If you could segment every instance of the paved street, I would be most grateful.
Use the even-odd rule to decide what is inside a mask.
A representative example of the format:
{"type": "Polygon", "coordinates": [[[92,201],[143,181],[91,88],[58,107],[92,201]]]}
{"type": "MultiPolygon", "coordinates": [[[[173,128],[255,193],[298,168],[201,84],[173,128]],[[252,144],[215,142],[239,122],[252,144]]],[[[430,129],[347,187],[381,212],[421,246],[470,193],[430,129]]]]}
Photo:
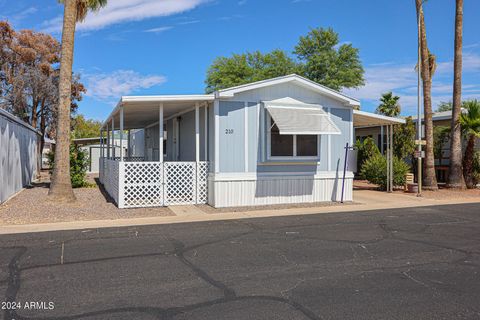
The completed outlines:
{"type": "MultiPolygon", "coordinates": [[[[0,236],[0,302],[17,302],[17,310],[1,310],[0,319],[308,319],[480,319],[480,204],[457,205],[359,212],[355,212],[137,227],[0,236]]],[[[11,304],[4,303],[3,307],[14,309],[11,304]]]]}

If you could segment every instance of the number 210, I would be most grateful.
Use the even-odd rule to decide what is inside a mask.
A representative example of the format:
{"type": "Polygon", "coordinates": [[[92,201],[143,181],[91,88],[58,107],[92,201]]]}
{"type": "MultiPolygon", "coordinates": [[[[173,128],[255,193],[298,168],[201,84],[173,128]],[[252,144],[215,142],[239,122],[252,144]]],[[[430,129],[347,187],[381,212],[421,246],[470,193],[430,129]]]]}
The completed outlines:
{"type": "Polygon", "coordinates": [[[225,129],[225,134],[230,135],[234,133],[234,130],[232,129],[225,129]]]}

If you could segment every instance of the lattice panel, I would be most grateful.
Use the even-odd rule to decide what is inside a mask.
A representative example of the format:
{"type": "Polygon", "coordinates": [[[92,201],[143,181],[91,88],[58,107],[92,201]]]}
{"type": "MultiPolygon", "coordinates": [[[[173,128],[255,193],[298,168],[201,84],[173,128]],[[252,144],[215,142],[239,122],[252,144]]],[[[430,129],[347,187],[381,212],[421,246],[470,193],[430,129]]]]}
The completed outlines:
{"type": "Polygon", "coordinates": [[[124,183],[124,205],[126,208],[131,207],[149,207],[162,206],[164,205],[163,196],[163,164],[156,162],[125,162],[124,183]]]}
{"type": "Polygon", "coordinates": [[[200,204],[204,204],[208,202],[208,180],[209,166],[208,162],[200,162],[198,166],[197,175],[197,203],[200,204]]]}
{"type": "Polygon", "coordinates": [[[193,162],[166,162],[164,168],[166,193],[165,191],[165,205],[178,205],[195,204],[196,182],[196,164],[193,162]]]}

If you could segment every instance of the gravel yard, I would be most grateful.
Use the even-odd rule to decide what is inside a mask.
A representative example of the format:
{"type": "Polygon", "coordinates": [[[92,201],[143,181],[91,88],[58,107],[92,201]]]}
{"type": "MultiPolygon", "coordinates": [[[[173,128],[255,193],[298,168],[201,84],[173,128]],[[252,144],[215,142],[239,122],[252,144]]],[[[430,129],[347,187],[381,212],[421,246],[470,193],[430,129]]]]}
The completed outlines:
{"type": "Polygon", "coordinates": [[[127,218],[149,217],[162,216],[171,216],[175,214],[167,208],[118,209],[114,204],[111,199],[105,196],[103,190],[99,187],[75,189],[74,191],[77,198],[77,202],[73,204],[59,204],[51,202],[47,199],[48,187],[48,181],[44,180],[33,187],[24,190],[0,206],[0,225],[27,224],[59,222],[63,222],[85,220],[109,220],[127,218]]]}

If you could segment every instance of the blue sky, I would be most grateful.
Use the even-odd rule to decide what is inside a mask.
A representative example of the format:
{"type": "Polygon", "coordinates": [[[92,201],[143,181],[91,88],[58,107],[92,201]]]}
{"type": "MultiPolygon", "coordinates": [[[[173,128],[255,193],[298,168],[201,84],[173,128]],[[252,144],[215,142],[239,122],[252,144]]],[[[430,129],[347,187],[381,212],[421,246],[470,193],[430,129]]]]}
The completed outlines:
{"type": "MultiPolygon", "coordinates": [[[[74,70],[80,74],[89,91],[80,105],[80,112],[91,118],[102,120],[109,114],[121,95],[204,93],[206,69],[217,56],[256,50],[267,51],[278,48],[291,52],[301,35],[305,34],[313,27],[332,27],[339,33],[342,42],[348,42],[359,48],[362,61],[366,71],[366,86],[356,90],[345,90],[351,96],[361,99],[363,110],[374,111],[381,93],[391,90],[400,96],[404,114],[413,114],[416,109],[416,75],[414,69],[416,61],[416,21],[414,1],[345,0],[110,0],[109,6],[95,15],[90,15],[83,24],[79,25],[76,41],[74,70]]],[[[439,64],[433,85],[433,104],[451,100],[453,61],[454,0],[430,0],[425,6],[429,47],[436,56],[439,64]]],[[[18,29],[30,28],[50,33],[59,38],[63,8],[56,0],[0,0],[0,19],[7,19],[18,29]]],[[[464,98],[480,98],[480,0],[465,0],[464,21],[464,98]]]]}

